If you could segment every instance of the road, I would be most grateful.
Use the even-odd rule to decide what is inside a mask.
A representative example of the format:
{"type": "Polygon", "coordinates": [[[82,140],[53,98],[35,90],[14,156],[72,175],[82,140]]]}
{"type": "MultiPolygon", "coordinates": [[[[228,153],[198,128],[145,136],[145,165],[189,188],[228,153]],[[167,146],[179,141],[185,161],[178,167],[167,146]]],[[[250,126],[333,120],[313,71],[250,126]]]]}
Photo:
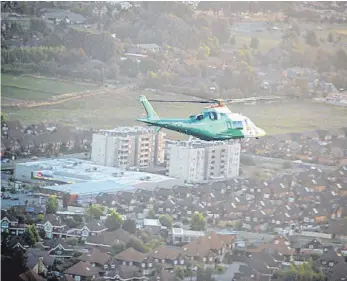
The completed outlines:
{"type": "Polygon", "coordinates": [[[297,167],[298,168],[302,168],[303,166],[307,166],[307,168],[314,167],[315,167],[318,169],[332,171],[336,169],[338,167],[334,166],[328,166],[319,164],[303,162],[301,163],[294,163],[293,161],[285,159],[268,157],[251,154],[243,154],[250,157],[251,157],[255,160],[257,160],[263,162],[268,162],[278,164],[282,164],[286,162],[290,162],[292,165],[297,167]]]}

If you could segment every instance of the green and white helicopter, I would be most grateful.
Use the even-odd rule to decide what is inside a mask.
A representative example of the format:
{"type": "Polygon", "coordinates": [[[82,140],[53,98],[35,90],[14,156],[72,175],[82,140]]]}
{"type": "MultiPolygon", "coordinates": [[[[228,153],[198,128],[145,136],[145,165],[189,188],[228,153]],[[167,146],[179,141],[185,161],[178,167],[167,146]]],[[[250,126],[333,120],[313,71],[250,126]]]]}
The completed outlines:
{"type": "Polygon", "coordinates": [[[266,135],[266,132],[262,129],[258,127],[247,117],[236,113],[232,113],[225,103],[232,103],[233,100],[213,99],[198,101],[194,100],[190,101],[176,100],[149,100],[144,96],[142,95],[138,98],[143,105],[147,114],[146,118],[137,118],[136,120],[156,127],[155,131],[156,133],[163,128],[185,134],[206,141],[223,141],[236,139],[253,138],[258,138],[266,135]],[[153,102],[176,103],[195,103],[210,104],[210,106],[204,108],[204,110],[199,114],[191,116],[187,119],[160,118],[155,111],[149,101],[153,102]]]}

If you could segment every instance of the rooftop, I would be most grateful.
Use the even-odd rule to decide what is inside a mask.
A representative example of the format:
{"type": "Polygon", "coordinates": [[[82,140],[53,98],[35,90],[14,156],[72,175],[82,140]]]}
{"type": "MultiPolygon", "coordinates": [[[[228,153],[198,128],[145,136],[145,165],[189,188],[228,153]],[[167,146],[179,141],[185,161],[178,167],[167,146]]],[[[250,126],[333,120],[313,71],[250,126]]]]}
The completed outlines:
{"type": "Polygon", "coordinates": [[[16,164],[16,168],[24,167],[33,169],[31,171],[40,171],[43,175],[43,177],[48,176],[55,180],[68,182],[73,184],[89,182],[98,182],[98,184],[106,186],[114,184],[119,186],[126,185],[134,187],[138,185],[143,185],[144,183],[153,185],[154,182],[157,185],[162,182],[171,182],[178,184],[179,180],[162,175],[141,172],[129,171],[124,171],[118,168],[95,165],[90,161],[73,158],[65,158],[63,159],[52,159],[21,163],[16,164]]]}
{"type": "Polygon", "coordinates": [[[119,184],[113,181],[107,180],[103,181],[97,181],[78,183],[72,184],[68,184],[53,186],[48,186],[44,188],[52,190],[59,192],[67,192],[73,194],[77,194],[81,196],[94,195],[97,193],[115,193],[121,191],[125,191],[134,190],[134,187],[127,185],[119,184]]]}
{"type": "Polygon", "coordinates": [[[136,126],[132,126],[130,127],[118,127],[114,129],[108,130],[100,130],[97,134],[109,135],[122,136],[134,135],[147,134],[152,134],[154,133],[154,129],[149,127],[136,126]]]}
{"type": "Polygon", "coordinates": [[[193,140],[183,141],[176,141],[166,142],[172,147],[174,146],[178,147],[195,148],[199,148],[218,147],[222,147],[228,145],[228,146],[237,144],[238,146],[239,144],[235,142],[230,141],[232,142],[227,143],[224,141],[215,141],[213,142],[200,140],[192,139],[193,140]]]}

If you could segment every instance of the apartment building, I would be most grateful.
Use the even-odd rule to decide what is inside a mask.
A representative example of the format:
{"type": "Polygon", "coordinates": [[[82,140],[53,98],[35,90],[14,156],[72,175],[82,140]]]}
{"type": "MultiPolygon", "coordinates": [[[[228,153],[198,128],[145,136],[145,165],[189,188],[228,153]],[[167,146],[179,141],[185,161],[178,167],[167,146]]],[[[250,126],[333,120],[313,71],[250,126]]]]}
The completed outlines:
{"type": "Polygon", "coordinates": [[[197,140],[191,140],[189,141],[185,141],[175,142],[171,141],[167,142],[165,157],[167,168],[167,175],[170,177],[179,178],[184,180],[189,183],[194,183],[203,182],[208,180],[230,178],[237,177],[239,174],[240,152],[240,144],[236,142],[208,142],[197,140]]]}
{"type": "Polygon", "coordinates": [[[91,158],[94,163],[100,165],[122,168],[137,167],[147,167],[164,163],[165,133],[161,132],[154,134],[153,128],[147,127],[137,127],[119,127],[113,130],[102,130],[97,133],[93,134],[92,149],[92,153],[91,158]]]}

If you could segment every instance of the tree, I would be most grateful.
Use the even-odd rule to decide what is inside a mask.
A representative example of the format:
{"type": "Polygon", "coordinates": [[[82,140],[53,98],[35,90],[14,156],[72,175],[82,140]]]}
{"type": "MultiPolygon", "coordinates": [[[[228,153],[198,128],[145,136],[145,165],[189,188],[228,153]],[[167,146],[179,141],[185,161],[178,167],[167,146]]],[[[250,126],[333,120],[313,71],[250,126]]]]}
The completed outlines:
{"type": "Polygon", "coordinates": [[[334,64],[337,69],[347,69],[347,56],[346,52],[342,49],[339,49],[334,57],[334,64]]]}
{"type": "Polygon", "coordinates": [[[3,112],[1,112],[1,124],[2,124],[6,123],[7,119],[7,114],[3,112]]]}
{"type": "Polygon", "coordinates": [[[99,206],[95,204],[93,204],[88,208],[87,212],[91,217],[96,219],[100,219],[100,215],[101,217],[103,213],[103,209],[99,206]]]}
{"type": "Polygon", "coordinates": [[[42,222],[44,219],[44,215],[43,214],[39,214],[36,216],[37,222],[42,222]]]}
{"type": "Polygon", "coordinates": [[[121,227],[122,223],[122,219],[120,215],[116,211],[112,211],[107,217],[105,223],[105,225],[108,229],[110,231],[116,230],[121,227]]]}
{"type": "Polygon", "coordinates": [[[212,268],[207,268],[205,269],[200,267],[197,271],[197,277],[196,279],[200,281],[214,281],[214,280],[213,276],[212,278],[213,270],[212,268]]]}
{"type": "Polygon", "coordinates": [[[252,37],[250,44],[250,48],[255,49],[257,49],[259,45],[259,39],[257,38],[252,37]]]}
{"type": "Polygon", "coordinates": [[[35,225],[30,225],[26,230],[23,235],[23,239],[29,246],[33,246],[34,245],[40,240],[40,236],[37,230],[35,225]]]}
{"type": "Polygon", "coordinates": [[[306,35],[306,43],[309,45],[314,46],[318,46],[318,43],[316,33],[313,31],[308,31],[306,35]]]}
{"type": "Polygon", "coordinates": [[[144,253],[148,252],[148,248],[142,243],[142,241],[137,238],[131,238],[126,245],[126,248],[132,248],[140,252],[144,253]]]}
{"type": "Polygon", "coordinates": [[[292,168],[292,164],[289,162],[284,162],[282,166],[284,170],[285,169],[291,169],[292,168]]]}
{"type": "Polygon", "coordinates": [[[333,34],[330,32],[328,35],[327,41],[331,43],[332,42],[334,41],[333,34]]]}
{"type": "Polygon", "coordinates": [[[191,229],[197,231],[201,231],[205,229],[206,221],[204,215],[201,213],[194,213],[191,220],[191,229]]]}
{"type": "Polygon", "coordinates": [[[236,44],[236,40],[235,36],[232,36],[229,40],[229,44],[231,45],[235,45],[236,44]]]}
{"type": "Polygon", "coordinates": [[[212,23],[212,32],[213,36],[217,37],[217,38],[221,44],[226,43],[229,37],[229,24],[227,20],[225,19],[218,19],[212,23]]]}
{"type": "Polygon", "coordinates": [[[49,214],[55,214],[57,212],[58,208],[58,200],[56,196],[54,195],[50,195],[52,196],[49,196],[46,202],[46,213],[49,214]]]}
{"type": "Polygon", "coordinates": [[[111,253],[114,255],[116,255],[125,250],[125,244],[121,242],[119,242],[117,243],[111,247],[111,253]]]}
{"type": "Polygon", "coordinates": [[[148,71],[157,71],[158,67],[158,65],[156,61],[152,59],[144,59],[143,61],[142,59],[139,65],[139,69],[141,73],[146,74],[147,74],[148,71]]]}
{"type": "Polygon", "coordinates": [[[135,234],[136,232],[136,225],[135,221],[130,219],[126,219],[123,223],[122,228],[128,232],[132,234],[135,234]]]}
{"type": "Polygon", "coordinates": [[[147,216],[148,219],[156,219],[156,215],[154,210],[152,209],[150,209],[147,216]]]}
{"type": "Polygon", "coordinates": [[[48,34],[50,33],[50,29],[49,29],[45,20],[41,19],[31,19],[30,22],[30,30],[34,32],[37,32],[43,34],[48,34]]]}
{"type": "Polygon", "coordinates": [[[167,214],[162,214],[164,215],[160,215],[159,220],[162,225],[167,227],[168,228],[172,228],[173,221],[171,217],[167,214]]]}
{"type": "Polygon", "coordinates": [[[137,77],[137,76],[139,72],[139,66],[137,62],[130,59],[126,59],[126,60],[120,62],[120,73],[121,73],[130,77],[137,77]]]}
{"type": "Polygon", "coordinates": [[[1,243],[1,266],[2,270],[1,275],[6,277],[7,280],[19,280],[18,275],[26,271],[27,269],[26,265],[27,263],[27,256],[20,251],[12,250],[14,249],[8,246],[10,245],[9,241],[5,241],[1,243]]]}
{"type": "Polygon", "coordinates": [[[313,263],[311,259],[306,262],[306,263],[298,265],[293,264],[288,268],[284,270],[280,270],[275,273],[274,276],[273,280],[289,281],[294,280],[315,281],[321,281],[325,280],[324,274],[323,273],[320,267],[313,263]]]}

